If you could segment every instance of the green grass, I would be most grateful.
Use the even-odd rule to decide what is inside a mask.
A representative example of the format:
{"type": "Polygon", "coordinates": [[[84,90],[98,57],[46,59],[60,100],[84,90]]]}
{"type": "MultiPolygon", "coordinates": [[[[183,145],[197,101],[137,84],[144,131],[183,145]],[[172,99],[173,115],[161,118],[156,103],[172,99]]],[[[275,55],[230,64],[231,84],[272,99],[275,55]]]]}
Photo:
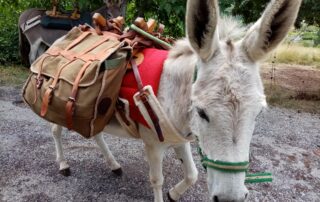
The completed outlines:
{"type": "Polygon", "coordinates": [[[23,85],[26,80],[28,77],[30,71],[26,68],[22,66],[0,66],[0,85],[3,86],[13,86],[11,85],[18,86],[23,85]]]}
{"type": "MultiPolygon", "coordinates": [[[[320,48],[306,47],[302,47],[304,46],[293,44],[295,45],[288,45],[284,44],[282,45],[274,51],[275,56],[276,54],[276,58],[275,62],[278,63],[294,64],[307,65],[314,66],[318,68],[320,68],[320,48]]],[[[270,58],[269,61],[273,61],[273,58],[270,58]]]]}

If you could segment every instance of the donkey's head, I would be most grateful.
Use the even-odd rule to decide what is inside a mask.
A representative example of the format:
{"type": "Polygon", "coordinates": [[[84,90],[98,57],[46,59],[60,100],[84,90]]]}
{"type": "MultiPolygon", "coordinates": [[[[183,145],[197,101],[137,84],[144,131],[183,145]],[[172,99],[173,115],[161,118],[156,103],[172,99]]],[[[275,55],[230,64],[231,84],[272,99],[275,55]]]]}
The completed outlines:
{"type": "Polygon", "coordinates": [[[222,39],[219,35],[219,12],[217,0],[189,0],[187,7],[187,36],[192,47],[198,56],[196,79],[192,88],[192,114],[191,123],[192,131],[199,136],[200,147],[207,158],[207,174],[210,197],[214,201],[244,201],[247,196],[248,191],[244,184],[245,178],[245,172],[249,158],[249,147],[255,124],[256,117],[266,105],[266,101],[260,76],[258,63],[283,40],[296,18],[301,0],[272,0],[259,20],[253,25],[242,39],[238,41],[232,41],[228,39],[222,39]]]}
{"type": "Polygon", "coordinates": [[[104,0],[104,2],[106,5],[108,9],[108,12],[110,16],[110,18],[115,18],[119,16],[122,16],[122,12],[123,8],[122,8],[124,1],[125,0],[104,0]]]}

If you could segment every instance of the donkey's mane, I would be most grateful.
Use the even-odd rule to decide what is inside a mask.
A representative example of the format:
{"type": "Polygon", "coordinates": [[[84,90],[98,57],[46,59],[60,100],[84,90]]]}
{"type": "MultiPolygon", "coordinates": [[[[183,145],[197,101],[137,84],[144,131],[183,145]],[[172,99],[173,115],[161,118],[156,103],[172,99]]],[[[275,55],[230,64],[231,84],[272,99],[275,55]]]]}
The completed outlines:
{"type": "MultiPolygon", "coordinates": [[[[222,40],[226,41],[230,40],[233,41],[237,41],[244,37],[245,34],[250,26],[250,25],[245,26],[238,17],[228,16],[222,16],[220,20],[219,21],[218,27],[219,31],[219,38],[222,40]]],[[[177,41],[174,48],[170,52],[170,58],[177,58],[183,55],[189,56],[194,53],[187,39],[183,39],[177,41]]]]}
{"type": "MultiPolygon", "coordinates": [[[[218,27],[219,31],[219,36],[220,40],[226,41],[230,40],[231,41],[237,41],[244,37],[245,34],[250,26],[250,25],[245,26],[238,17],[228,16],[222,16],[219,21],[218,27]]],[[[188,40],[184,39],[182,40],[178,40],[175,45],[175,48],[171,50],[170,55],[172,58],[176,58],[182,55],[182,54],[189,55],[193,53],[193,52],[189,43],[188,40]]]]}
{"type": "Polygon", "coordinates": [[[238,17],[228,16],[222,16],[218,23],[219,34],[219,38],[222,40],[229,40],[236,41],[244,37],[245,34],[247,30],[248,26],[244,26],[240,19],[238,17]]]}

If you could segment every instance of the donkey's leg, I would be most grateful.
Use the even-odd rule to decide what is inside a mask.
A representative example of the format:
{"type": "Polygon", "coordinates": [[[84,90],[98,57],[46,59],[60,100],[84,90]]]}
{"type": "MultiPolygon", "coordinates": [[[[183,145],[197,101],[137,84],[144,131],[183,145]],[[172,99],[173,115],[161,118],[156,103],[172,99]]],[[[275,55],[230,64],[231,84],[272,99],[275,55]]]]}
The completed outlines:
{"type": "Polygon", "coordinates": [[[178,158],[182,161],[182,165],[184,173],[184,179],[172,188],[169,192],[168,196],[170,200],[170,201],[174,201],[178,200],[185,191],[197,181],[198,175],[198,171],[193,160],[190,143],[187,143],[174,149],[178,158]]]}
{"type": "Polygon", "coordinates": [[[149,172],[150,179],[151,185],[153,189],[154,195],[154,201],[157,202],[163,202],[163,197],[162,188],[164,179],[162,171],[162,165],[164,154],[166,148],[162,147],[159,145],[148,145],[146,144],[145,148],[148,161],[150,169],[149,172]]]}
{"type": "Polygon", "coordinates": [[[63,153],[62,140],[61,142],[62,127],[58,125],[54,124],[52,124],[52,130],[51,128],[52,133],[55,143],[56,155],[56,159],[59,164],[59,171],[62,175],[66,176],[70,176],[70,168],[67,162],[64,157],[63,153]]]}
{"type": "Polygon", "coordinates": [[[113,173],[114,173],[119,176],[122,175],[122,170],[120,165],[115,159],[104,139],[102,133],[99,134],[95,136],[94,137],[94,138],[97,144],[100,148],[108,164],[111,168],[113,173]]]}

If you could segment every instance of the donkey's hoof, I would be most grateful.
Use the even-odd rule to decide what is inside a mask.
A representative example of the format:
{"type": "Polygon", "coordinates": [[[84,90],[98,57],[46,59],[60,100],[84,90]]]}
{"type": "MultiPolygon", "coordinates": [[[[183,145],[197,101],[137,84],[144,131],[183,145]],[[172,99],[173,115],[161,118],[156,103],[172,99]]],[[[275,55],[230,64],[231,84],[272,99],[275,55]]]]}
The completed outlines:
{"type": "Polygon", "coordinates": [[[115,170],[112,170],[113,173],[118,176],[122,176],[123,172],[121,168],[119,168],[115,170]]]}
{"type": "Polygon", "coordinates": [[[169,191],[167,194],[167,195],[170,202],[177,202],[171,198],[170,193],[169,191]]]}
{"type": "Polygon", "coordinates": [[[67,169],[63,169],[59,171],[60,174],[67,177],[71,175],[71,173],[70,168],[65,168],[67,169]]]}

